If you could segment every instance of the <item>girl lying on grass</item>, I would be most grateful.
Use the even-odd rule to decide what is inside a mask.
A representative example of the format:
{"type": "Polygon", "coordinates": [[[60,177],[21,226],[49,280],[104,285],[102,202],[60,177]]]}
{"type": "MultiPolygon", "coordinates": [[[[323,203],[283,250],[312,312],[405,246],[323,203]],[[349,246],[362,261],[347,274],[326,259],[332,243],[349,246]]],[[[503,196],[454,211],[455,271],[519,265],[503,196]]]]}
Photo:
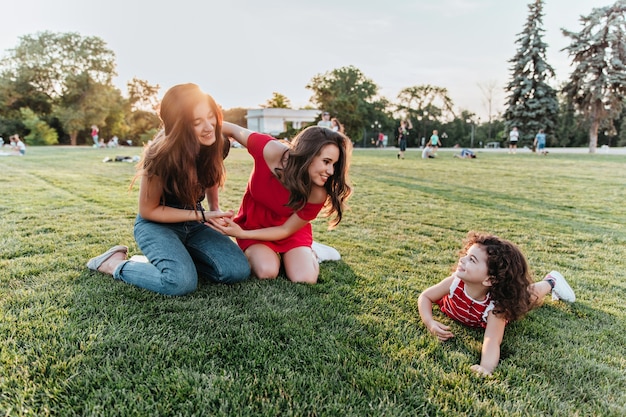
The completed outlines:
{"type": "Polygon", "coordinates": [[[465,239],[460,258],[452,275],[435,285],[425,290],[418,298],[418,307],[421,318],[428,330],[442,342],[454,337],[449,327],[435,320],[432,313],[433,304],[437,304],[443,313],[449,317],[469,327],[483,327],[485,331],[480,364],[473,365],[471,369],[479,374],[490,375],[497,366],[500,356],[500,348],[506,324],[516,320],[532,309],[541,305],[545,296],[551,292],[553,300],[575,301],[575,294],[563,276],[556,271],[549,272],[542,281],[532,283],[530,276],[529,269],[526,259],[517,246],[510,242],[493,235],[470,231],[465,239]]]}

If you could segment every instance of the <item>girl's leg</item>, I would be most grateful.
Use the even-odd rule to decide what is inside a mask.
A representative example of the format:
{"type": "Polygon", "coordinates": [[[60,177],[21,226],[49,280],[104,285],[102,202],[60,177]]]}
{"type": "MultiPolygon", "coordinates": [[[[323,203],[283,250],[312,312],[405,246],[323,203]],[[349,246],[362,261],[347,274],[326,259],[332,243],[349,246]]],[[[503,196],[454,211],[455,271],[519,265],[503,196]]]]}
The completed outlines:
{"type": "Polygon", "coordinates": [[[549,282],[545,280],[541,280],[543,281],[536,282],[530,285],[531,298],[532,302],[532,308],[540,307],[543,303],[545,296],[551,292],[552,288],[549,282]]]}
{"type": "Polygon", "coordinates": [[[532,298],[533,308],[541,305],[545,296],[552,293],[552,300],[561,300],[571,302],[575,302],[575,294],[563,276],[557,271],[552,271],[547,274],[543,280],[535,283],[531,284],[530,289],[532,298]]]}
{"type": "Polygon", "coordinates": [[[165,295],[183,295],[194,291],[197,287],[198,275],[193,260],[182,241],[185,231],[183,224],[164,224],[147,221],[138,216],[135,224],[134,233],[137,244],[145,256],[149,259],[150,263],[126,261],[119,265],[113,273],[114,278],[119,279],[127,283],[165,295]]]}
{"type": "Polygon", "coordinates": [[[236,243],[229,237],[224,235],[213,229],[202,224],[189,224],[191,234],[187,242],[187,247],[195,263],[199,274],[207,277],[212,281],[218,283],[230,284],[240,282],[249,278],[250,274],[250,266],[246,256],[236,243]]]}
{"type": "Polygon", "coordinates": [[[254,244],[246,249],[245,253],[249,261],[252,272],[258,279],[276,279],[280,270],[280,258],[277,253],[267,246],[263,244],[254,244]]]}
{"type": "Polygon", "coordinates": [[[293,282],[302,283],[314,284],[317,282],[319,274],[319,264],[315,255],[310,247],[303,247],[305,246],[295,248],[283,254],[283,261],[288,279],[293,282]]]}

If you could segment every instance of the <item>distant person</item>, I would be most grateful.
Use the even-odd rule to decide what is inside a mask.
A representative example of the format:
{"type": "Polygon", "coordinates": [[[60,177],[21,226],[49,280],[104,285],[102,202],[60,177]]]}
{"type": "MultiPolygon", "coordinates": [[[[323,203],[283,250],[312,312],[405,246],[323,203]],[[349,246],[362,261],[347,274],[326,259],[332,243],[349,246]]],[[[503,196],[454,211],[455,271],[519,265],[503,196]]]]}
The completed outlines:
{"type": "Polygon", "coordinates": [[[429,159],[435,158],[434,152],[432,147],[429,142],[423,149],[422,152],[422,159],[429,159]]]}
{"type": "Polygon", "coordinates": [[[332,124],[330,120],[330,116],[329,112],[324,111],[322,114],[322,118],[317,124],[318,126],[327,128],[332,129],[332,124]]]}
{"type": "Polygon", "coordinates": [[[433,130],[432,134],[430,138],[429,143],[432,147],[433,148],[433,152],[436,153],[441,144],[441,141],[438,135],[438,130],[433,130]]]}
{"type": "Polygon", "coordinates": [[[111,148],[115,148],[119,147],[119,139],[118,137],[114,135],[107,144],[107,147],[111,148]]]}
{"type": "Polygon", "coordinates": [[[343,126],[337,118],[331,118],[331,129],[334,131],[344,134],[344,128],[343,126]]]}
{"type": "Polygon", "coordinates": [[[530,310],[541,305],[545,296],[552,293],[552,300],[575,301],[575,294],[563,276],[557,271],[549,272],[542,281],[532,282],[527,261],[517,245],[493,235],[471,231],[467,235],[454,272],[439,283],[424,290],[418,298],[418,310],[425,327],[442,342],[454,337],[449,326],[433,318],[433,305],[438,305],[442,313],[465,326],[485,329],[480,363],[471,366],[471,370],[479,374],[490,375],[499,363],[500,355],[500,347],[507,324],[521,318],[530,310]]]}
{"type": "Polygon", "coordinates": [[[159,112],[163,127],[150,146],[145,148],[135,179],[140,179],[139,210],[134,226],[135,241],[145,256],[144,261],[127,260],[128,247],[121,245],[114,246],[102,254],[89,260],[87,267],[141,288],[165,295],[178,296],[196,291],[200,277],[204,277],[215,283],[230,284],[246,280],[251,272],[246,256],[233,240],[210,227],[208,223],[213,218],[230,218],[235,213],[220,211],[218,191],[225,181],[224,159],[231,148],[222,135],[222,112],[212,97],[205,93],[195,84],[181,84],[170,88],[162,99],[159,112]],[[205,211],[202,204],[206,197],[210,211],[205,211]]]}
{"type": "Polygon", "coordinates": [[[99,129],[96,125],[92,125],[91,128],[91,135],[94,145],[94,147],[99,147],[99,129]]]}
{"type": "Polygon", "coordinates": [[[515,154],[517,149],[517,145],[519,137],[519,133],[517,127],[514,126],[510,132],[509,135],[509,153],[511,153],[515,154]]]}
{"type": "Polygon", "coordinates": [[[536,136],[534,140],[534,146],[537,153],[545,156],[547,153],[545,146],[546,148],[546,134],[545,134],[543,129],[540,129],[536,136]]]}
{"type": "Polygon", "coordinates": [[[463,158],[472,159],[476,158],[476,154],[474,152],[469,149],[465,148],[463,148],[459,154],[454,154],[453,157],[458,158],[463,158]]]}
{"type": "Polygon", "coordinates": [[[400,150],[397,155],[397,159],[403,159],[406,157],[404,156],[407,146],[409,133],[409,129],[412,129],[412,125],[410,119],[407,120],[402,120],[398,129],[398,145],[400,150]]]}
{"type": "Polygon", "coordinates": [[[352,191],[348,178],[348,168],[353,144],[345,135],[320,126],[310,126],[301,131],[290,144],[281,142],[268,135],[255,132],[233,124],[224,122],[224,134],[242,144],[254,159],[254,166],[238,214],[233,218],[216,219],[210,223],[218,230],[237,239],[238,244],[248,257],[253,274],[260,279],[276,279],[283,268],[288,279],[293,282],[312,284],[317,282],[319,274],[319,255],[326,259],[327,253],[318,253],[318,247],[335,250],[320,244],[314,249],[312,222],[323,209],[326,215],[334,216],[329,227],[334,227],[341,221],[345,208],[345,203],[352,191]]]}
{"type": "Polygon", "coordinates": [[[385,145],[384,141],[385,137],[385,135],[381,132],[379,132],[376,146],[380,148],[383,148],[385,145]]]}
{"type": "Polygon", "coordinates": [[[26,151],[26,146],[24,142],[21,139],[19,135],[20,134],[14,134],[15,138],[16,148],[20,156],[21,155],[25,155],[26,151]]]}

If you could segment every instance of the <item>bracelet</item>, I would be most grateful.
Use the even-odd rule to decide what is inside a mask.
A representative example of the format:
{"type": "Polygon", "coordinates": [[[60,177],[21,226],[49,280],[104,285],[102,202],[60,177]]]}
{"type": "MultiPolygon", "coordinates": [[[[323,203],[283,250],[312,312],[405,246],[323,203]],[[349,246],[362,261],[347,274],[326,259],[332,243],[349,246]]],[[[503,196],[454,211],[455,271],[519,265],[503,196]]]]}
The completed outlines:
{"type": "Polygon", "coordinates": [[[204,209],[201,209],[201,213],[203,221],[203,223],[206,223],[207,221],[205,216],[204,209]]]}

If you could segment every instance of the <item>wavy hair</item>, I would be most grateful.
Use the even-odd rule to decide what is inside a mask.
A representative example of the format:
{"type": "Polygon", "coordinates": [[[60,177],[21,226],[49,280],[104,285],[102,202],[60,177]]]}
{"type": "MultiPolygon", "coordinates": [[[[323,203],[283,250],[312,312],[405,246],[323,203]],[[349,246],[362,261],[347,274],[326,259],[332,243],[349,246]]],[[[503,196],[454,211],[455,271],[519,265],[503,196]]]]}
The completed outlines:
{"type": "Polygon", "coordinates": [[[223,186],[225,179],[225,169],[223,160],[228,153],[227,142],[222,137],[222,128],[223,116],[221,110],[212,97],[204,92],[195,84],[189,83],[174,86],[168,90],[161,101],[159,115],[162,122],[162,130],[156,135],[153,143],[145,150],[143,159],[138,165],[138,172],[136,177],[144,175],[150,178],[157,176],[161,179],[163,186],[162,204],[170,197],[175,199],[186,207],[196,208],[206,189],[216,185],[223,186]],[[206,100],[217,121],[215,128],[215,142],[209,146],[201,145],[195,132],[193,123],[195,106],[206,100]]]}
{"type": "Polygon", "coordinates": [[[487,265],[491,286],[489,291],[495,306],[493,312],[509,321],[514,321],[520,318],[531,309],[532,301],[529,287],[532,283],[528,264],[526,259],[520,250],[515,244],[491,234],[469,231],[464,241],[464,246],[460,253],[463,257],[472,245],[477,244],[484,248],[487,254],[487,265]]]}
{"type": "Polygon", "coordinates": [[[296,211],[304,207],[311,193],[313,183],[310,177],[308,170],[314,158],[320,154],[322,149],[328,145],[336,145],[339,150],[339,157],[334,166],[334,174],[329,177],[324,186],[327,193],[327,199],[324,204],[325,217],[333,217],[329,222],[329,229],[336,227],[342,219],[343,213],[346,208],[346,201],[353,191],[349,182],[348,172],[352,150],[352,141],[343,134],[324,127],[310,126],[300,132],[294,139],[288,151],[289,155],[283,168],[277,171],[280,181],[291,194],[287,206],[296,211]]]}

